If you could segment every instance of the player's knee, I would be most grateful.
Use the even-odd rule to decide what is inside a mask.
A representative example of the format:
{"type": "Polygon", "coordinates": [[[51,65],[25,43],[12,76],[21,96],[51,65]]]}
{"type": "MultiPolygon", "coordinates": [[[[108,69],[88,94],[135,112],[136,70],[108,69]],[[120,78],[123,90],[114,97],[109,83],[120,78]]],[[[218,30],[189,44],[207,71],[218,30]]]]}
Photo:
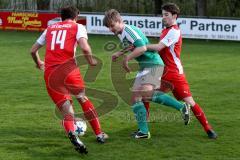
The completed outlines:
{"type": "Polygon", "coordinates": [[[68,108],[70,105],[71,107],[71,102],[68,100],[66,100],[66,101],[62,103],[61,108],[61,109],[68,108]]]}
{"type": "Polygon", "coordinates": [[[142,95],[144,101],[148,101],[152,99],[153,93],[153,91],[145,91],[147,92],[143,92],[142,95]]]}
{"type": "Polygon", "coordinates": [[[147,101],[152,99],[153,91],[152,89],[146,88],[142,90],[141,94],[143,98],[144,101],[147,101]]]}
{"type": "Polygon", "coordinates": [[[194,102],[196,101],[191,101],[189,102],[185,102],[191,105],[193,107],[194,107],[196,103],[194,102]]]}
{"type": "Polygon", "coordinates": [[[60,110],[63,115],[68,114],[74,114],[74,111],[73,111],[71,102],[68,100],[67,100],[61,105],[60,110]]]}
{"type": "Polygon", "coordinates": [[[196,104],[193,98],[191,97],[187,97],[183,99],[186,103],[190,104],[192,107],[196,104]]]}
{"type": "Polygon", "coordinates": [[[137,102],[141,102],[142,101],[142,97],[140,96],[136,97],[134,97],[133,100],[132,104],[133,102],[133,104],[137,102]]]}
{"type": "Polygon", "coordinates": [[[82,103],[83,103],[88,100],[88,99],[84,92],[82,92],[77,95],[76,96],[76,97],[78,100],[79,101],[82,103]]]}
{"type": "Polygon", "coordinates": [[[137,102],[142,101],[142,97],[140,93],[136,92],[135,91],[132,97],[132,101],[131,99],[132,104],[136,103],[137,102]]]}

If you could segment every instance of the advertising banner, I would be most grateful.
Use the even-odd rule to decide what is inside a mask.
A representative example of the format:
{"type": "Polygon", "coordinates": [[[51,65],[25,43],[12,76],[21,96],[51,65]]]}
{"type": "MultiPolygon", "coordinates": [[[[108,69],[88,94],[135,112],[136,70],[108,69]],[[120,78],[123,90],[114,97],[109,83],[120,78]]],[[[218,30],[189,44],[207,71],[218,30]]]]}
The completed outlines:
{"type": "MultiPolygon", "coordinates": [[[[216,19],[189,18],[178,18],[177,22],[180,27],[182,34],[183,38],[205,39],[228,40],[233,40],[240,41],[240,20],[216,19]]],[[[26,30],[42,31],[49,25],[61,21],[59,14],[55,13],[41,13],[19,12],[0,12],[0,29],[26,30]]],[[[161,17],[147,16],[122,16],[124,23],[136,26],[140,28],[146,36],[155,37],[159,37],[160,34],[163,28],[162,19],[161,17]]],[[[82,14],[78,18],[77,22],[86,26],[88,33],[93,34],[99,34],[108,35],[112,34],[103,24],[103,19],[104,15],[99,14],[82,14]]]]}
{"type": "MultiPolygon", "coordinates": [[[[180,18],[176,21],[180,27],[182,34],[183,38],[209,39],[224,40],[235,40],[240,41],[240,20],[233,20],[215,19],[211,19],[189,18],[180,18]]],[[[141,29],[145,35],[152,37],[159,37],[160,33],[163,28],[162,19],[161,17],[138,16],[122,16],[124,23],[131,25],[135,25],[141,29]]],[[[103,22],[102,21],[104,16],[102,15],[80,14],[87,18],[87,27],[88,33],[95,34],[104,34],[106,35],[111,34],[107,28],[103,26],[103,22]]]]}
{"type": "Polygon", "coordinates": [[[59,17],[59,14],[55,13],[40,13],[22,12],[0,12],[0,29],[19,30],[27,30],[40,31],[44,30],[49,22],[49,20],[59,17]]]}
{"type": "MultiPolygon", "coordinates": [[[[47,26],[57,22],[61,21],[60,15],[56,13],[40,13],[22,12],[0,12],[0,29],[19,30],[26,30],[39,31],[43,31],[47,26]]],[[[86,17],[80,16],[79,15],[77,22],[78,23],[85,25],[86,25],[86,17]]]]}

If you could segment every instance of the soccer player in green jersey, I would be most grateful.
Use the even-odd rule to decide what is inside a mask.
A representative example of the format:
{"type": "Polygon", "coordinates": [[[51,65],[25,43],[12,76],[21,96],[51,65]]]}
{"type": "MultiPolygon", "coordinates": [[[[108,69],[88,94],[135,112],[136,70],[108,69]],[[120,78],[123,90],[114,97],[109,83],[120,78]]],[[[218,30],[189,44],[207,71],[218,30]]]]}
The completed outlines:
{"type": "Polygon", "coordinates": [[[168,106],[175,108],[177,110],[181,111],[182,116],[185,124],[188,124],[190,120],[190,106],[185,103],[181,103],[167,94],[156,90],[160,87],[160,82],[164,67],[164,63],[157,52],[147,50],[146,46],[149,42],[146,36],[142,33],[140,29],[134,26],[130,25],[124,24],[120,14],[117,10],[113,9],[105,12],[103,23],[112,32],[119,37],[121,42],[125,49],[115,53],[112,56],[112,60],[114,61],[120,56],[129,51],[132,52],[126,56],[123,61],[123,66],[126,71],[130,73],[130,69],[128,65],[128,62],[134,59],[138,62],[140,68],[136,77],[135,80],[132,91],[132,109],[136,117],[139,129],[134,136],[136,138],[150,138],[150,133],[148,128],[146,112],[146,107],[145,109],[143,101],[151,101],[168,106]]]}

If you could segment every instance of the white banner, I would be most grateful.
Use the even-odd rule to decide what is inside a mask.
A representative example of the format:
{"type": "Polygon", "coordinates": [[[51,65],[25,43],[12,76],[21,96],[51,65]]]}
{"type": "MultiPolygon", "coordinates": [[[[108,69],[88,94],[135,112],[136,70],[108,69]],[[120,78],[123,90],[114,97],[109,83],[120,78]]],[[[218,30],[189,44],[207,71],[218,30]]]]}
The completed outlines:
{"type": "MultiPolygon", "coordinates": [[[[235,40],[240,41],[240,20],[233,20],[213,19],[209,19],[187,18],[179,18],[177,21],[180,27],[182,34],[183,38],[207,39],[226,40],[235,40]]],[[[124,23],[136,26],[140,28],[146,36],[159,37],[160,33],[163,28],[162,19],[161,17],[138,16],[122,16],[124,23]]],[[[103,19],[104,15],[81,14],[81,16],[86,16],[87,20],[87,26],[88,33],[93,34],[106,34],[104,35],[112,34],[103,24],[103,19]]]]}

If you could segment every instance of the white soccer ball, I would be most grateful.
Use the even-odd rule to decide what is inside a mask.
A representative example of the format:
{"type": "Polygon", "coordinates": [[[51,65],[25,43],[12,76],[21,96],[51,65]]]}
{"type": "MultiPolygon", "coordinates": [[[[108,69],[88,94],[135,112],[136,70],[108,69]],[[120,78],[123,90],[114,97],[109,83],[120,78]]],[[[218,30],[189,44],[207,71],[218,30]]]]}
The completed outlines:
{"type": "Polygon", "coordinates": [[[75,125],[74,123],[75,129],[75,133],[80,136],[83,136],[85,133],[87,129],[87,125],[85,121],[83,120],[82,120],[75,121],[75,125]]]}

